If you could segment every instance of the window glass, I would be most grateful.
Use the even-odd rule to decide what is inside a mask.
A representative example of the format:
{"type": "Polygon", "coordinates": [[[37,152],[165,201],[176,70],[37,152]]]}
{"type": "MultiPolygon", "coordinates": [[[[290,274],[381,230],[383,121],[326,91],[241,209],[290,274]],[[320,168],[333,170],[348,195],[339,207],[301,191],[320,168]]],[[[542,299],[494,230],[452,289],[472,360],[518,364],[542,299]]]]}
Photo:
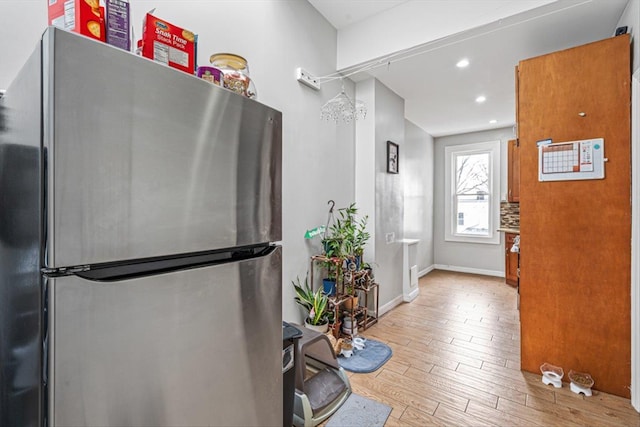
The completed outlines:
{"type": "Polygon", "coordinates": [[[458,221],[456,232],[458,234],[478,235],[485,236],[489,235],[490,215],[490,153],[485,153],[456,155],[455,186],[456,190],[455,199],[456,210],[455,211],[458,221]]]}
{"type": "Polygon", "coordinates": [[[496,229],[499,223],[499,212],[500,140],[489,142],[449,146],[445,147],[445,186],[446,190],[445,223],[445,240],[467,242],[499,244],[499,236],[496,229]]]}

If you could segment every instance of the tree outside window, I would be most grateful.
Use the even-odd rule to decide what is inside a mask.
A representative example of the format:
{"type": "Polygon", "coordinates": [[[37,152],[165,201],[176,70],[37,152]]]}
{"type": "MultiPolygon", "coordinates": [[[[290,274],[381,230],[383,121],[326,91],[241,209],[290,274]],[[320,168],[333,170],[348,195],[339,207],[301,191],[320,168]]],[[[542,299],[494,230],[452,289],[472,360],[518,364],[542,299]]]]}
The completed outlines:
{"type": "Polygon", "coordinates": [[[455,214],[458,219],[456,234],[462,234],[488,236],[489,232],[490,197],[489,184],[490,156],[487,152],[476,154],[464,154],[456,155],[455,188],[455,214]]]}
{"type": "Polygon", "coordinates": [[[496,244],[500,243],[498,231],[499,218],[500,140],[480,143],[457,145],[450,145],[445,147],[445,184],[446,191],[445,216],[445,240],[452,241],[496,244]]]}

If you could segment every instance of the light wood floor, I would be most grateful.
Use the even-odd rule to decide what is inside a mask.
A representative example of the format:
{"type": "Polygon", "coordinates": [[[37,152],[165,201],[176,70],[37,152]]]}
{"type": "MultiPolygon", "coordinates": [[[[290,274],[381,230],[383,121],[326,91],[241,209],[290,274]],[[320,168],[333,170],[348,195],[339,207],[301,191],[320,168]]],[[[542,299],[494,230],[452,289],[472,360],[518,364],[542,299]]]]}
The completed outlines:
{"type": "Polygon", "coordinates": [[[516,291],[499,278],[439,271],[434,271],[420,279],[420,296],[411,303],[401,305],[380,318],[379,323],[360,335],[387,343],[392,347],[393,357],[379,370],[370,374],[349,374],[353,391],[391,406],[392,410],[386,426],[482,426],[486,425],[509,426],[640,426],[640,415],[632,407],[629,400],[596,391],[589,398],[572,393],[566,383],[559,390],[541,383],[541,376],[520,371],[519,317],[516,307],[516,291]]]}

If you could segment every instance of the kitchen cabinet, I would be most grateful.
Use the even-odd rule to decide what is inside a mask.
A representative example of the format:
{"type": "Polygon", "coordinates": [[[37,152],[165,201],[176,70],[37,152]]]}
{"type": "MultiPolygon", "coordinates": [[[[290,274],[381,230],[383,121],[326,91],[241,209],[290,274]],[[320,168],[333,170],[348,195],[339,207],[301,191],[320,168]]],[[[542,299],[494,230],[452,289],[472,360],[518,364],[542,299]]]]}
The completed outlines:
{"type": "Polygon", "coordinates": [[[516,138],[515,140],[508,140],[508,202],[517,203],[520,201],[520,159],[519,142],[516,138]]]}
{"type": "Polygon", "coordinates": [[[596,390],[629,398],[631,343],[631,302],[629,289],[631,281],[631,180],[630,89],[631,85],[630,40],[627,34],[521,61],[518,74],[518,132],[520,163],[520,235],[524,243],[520,256],[521,369],[538,374],[540,365],[547,362],[580,372],[588,372],[596,381],[596,390]],[[582,140],[603,137],[606,158],[604,179],[540,182],[538,141],[551,139],[553,143],[582,140]]]}
{"type": "Polygon", "coordinates": [[[518,235],[514,233],[505,233],[505,280],[507,284],[517,288],[518,282],[519,256],[519,252],[511,252],[511,249],[515,240],[518,235]]]}

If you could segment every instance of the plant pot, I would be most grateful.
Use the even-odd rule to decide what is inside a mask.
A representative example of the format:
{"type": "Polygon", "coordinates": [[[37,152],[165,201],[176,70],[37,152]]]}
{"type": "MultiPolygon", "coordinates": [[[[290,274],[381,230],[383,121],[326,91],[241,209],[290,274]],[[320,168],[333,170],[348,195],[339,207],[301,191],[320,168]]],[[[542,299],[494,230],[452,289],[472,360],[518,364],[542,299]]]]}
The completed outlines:
{"type": "Polygon", "coordinates": [[[323,280],[323,290],[325,294],[330,296],[334,296],[336,292],[336,281],[332,279],[326,278],[324,279],[323,280]]]}
{"type": "Polygon", "coordinates": [[[347,266],[348,269],[358,271],[360,270],[361,262],[362,257],[359,255],[353,257],[353,259],[348,259],[346,260],[347,266]]]}
{"type": "Polygon", "coordinates": [[[337,339],[340,337],[341,324],[342,323],[338,320],[331,325],[331,332],[333,336],[337,339]]]}
{"type": "Polygon", "coordinates": [[[353,336],[357,335],[358,331],[358,329],[357,324],[352,327],[347,327],[344,323],[342,327],[342,332],[345,334],[353,336]]]}
{"type": "Polygon", "coordinates": [[[354,324],[355,324],[357,328],[357,319],[354,318],[354,320],[353,325],[351,319],[349,316],[345,316],[342,323],[343,323],[343,328],[351,329],[354,324]]]}
{"type": "Polygon", "coordinates": [[[343,302],[345,309],[350,310],[351,310],[358,307],[358,296],[352,296],[343,302]]]}
{"type": "Polygon", "coordinates": [[[312,325],[308,323],[305,318],[305,327],[307,328],[323,334],[327,332],[330,324],[326,323],[321,325],[312,325]]]}

